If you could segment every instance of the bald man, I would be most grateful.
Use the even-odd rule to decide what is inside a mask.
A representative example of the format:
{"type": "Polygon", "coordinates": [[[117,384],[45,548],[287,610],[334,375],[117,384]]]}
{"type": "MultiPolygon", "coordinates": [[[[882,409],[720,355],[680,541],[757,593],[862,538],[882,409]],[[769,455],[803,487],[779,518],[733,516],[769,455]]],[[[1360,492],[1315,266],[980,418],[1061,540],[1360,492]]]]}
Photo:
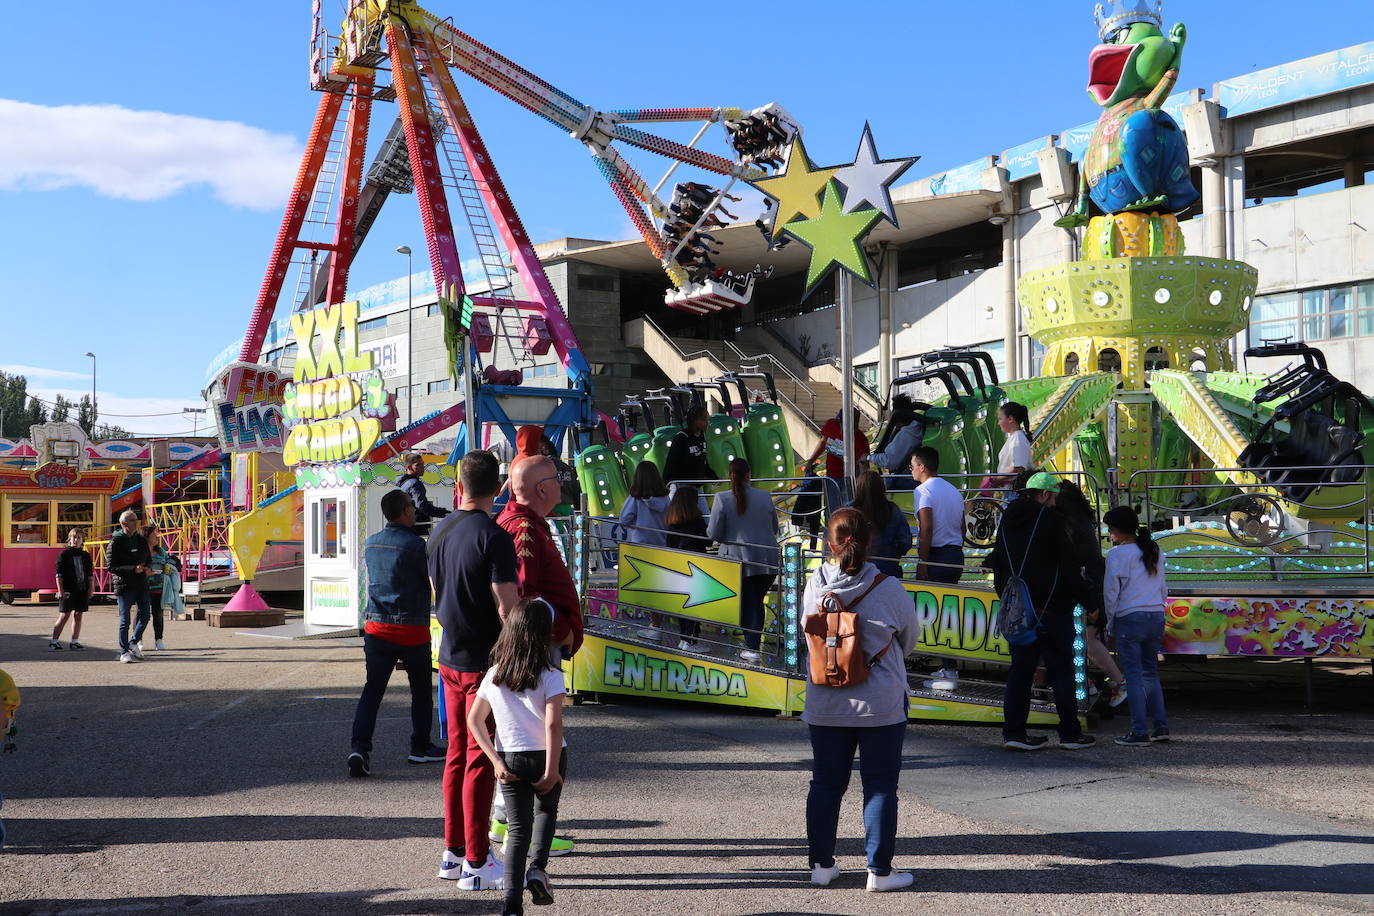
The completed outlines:
{"type": "Polygon", "coordinates": [[[548,457],[530,456],[512,466],[510,480],[512,497],[495,521],[512,536],[516,549],[520,589],[522,598],[542,598],[555,609],[554,639],[563,649],[564,657],[570,657],[581,646],[583,639],[581,604],[571,575],[553,539],[546,517],[561,501],[561,493],[556,466],[548,457]]]}

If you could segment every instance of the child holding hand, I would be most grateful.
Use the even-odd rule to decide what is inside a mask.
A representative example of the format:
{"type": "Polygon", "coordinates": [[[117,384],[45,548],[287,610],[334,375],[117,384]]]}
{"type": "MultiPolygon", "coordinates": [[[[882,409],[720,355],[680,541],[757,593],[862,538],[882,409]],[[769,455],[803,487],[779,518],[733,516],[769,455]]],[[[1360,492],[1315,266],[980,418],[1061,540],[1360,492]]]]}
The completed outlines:
{"type": "Polygon", "coordinates": [[[491,666],[480,685],[467,717],[471,734],[492,763],[504,800],[508,821],[504,860],[505,916],[522,916],[524,889],[529,889],[533,903],[544,905],[554,901],[545,870],[555,832],[559,800],[566,767],[566,745],[563,738],[562,701],[566,692],[562,673],[551,660],[553,608],[540,598],[521,601],[507,616],[491,656],[491,666]],[[495,742],[489,737],[488,719],[495,721],[495,742]]]}

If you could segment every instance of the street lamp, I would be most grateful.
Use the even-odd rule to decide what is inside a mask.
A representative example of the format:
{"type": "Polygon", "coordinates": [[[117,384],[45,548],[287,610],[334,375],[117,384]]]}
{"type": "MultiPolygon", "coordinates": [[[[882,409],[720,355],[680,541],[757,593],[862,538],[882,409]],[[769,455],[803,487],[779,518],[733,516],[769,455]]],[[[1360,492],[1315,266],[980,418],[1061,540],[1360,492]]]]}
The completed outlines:
{"type": "Polygon", "coordinates": [[[206,408],[183,408],[181,413],[193,415],[193,430],[192,437],[194,438],[198,432],[198,423],[199,415],[206,412],[206,408]]]}
{"type": "Polygon", "coordinates": [[[87,351],[84,355],[92,359],[92,382],[91,405],[91,428],[89,435],[94,436],[95,425],[98,414],[96,395],[96,356],[93,352],[87,351]]]}
{"type": "Polygon", "coordinates": [[[407,246],[396,247],[396,252],[405,255],[407,262],[407,349],[406,402],[407,406],[406,425],[410,425],[413,420],[413,401],[415,394],[412,383],[413,363],[413,291],[412,250],[407,246]]]}

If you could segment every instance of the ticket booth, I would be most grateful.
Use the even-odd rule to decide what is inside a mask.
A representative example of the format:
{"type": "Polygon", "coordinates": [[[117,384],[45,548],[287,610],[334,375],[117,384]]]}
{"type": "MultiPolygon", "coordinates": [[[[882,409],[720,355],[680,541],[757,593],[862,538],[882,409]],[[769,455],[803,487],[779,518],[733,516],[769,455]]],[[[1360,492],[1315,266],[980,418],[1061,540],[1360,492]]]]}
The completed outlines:
{"type": "MultiPolygon", "coordinates": [[[[0,598],[10,602],[16,594],[53,590],[56,558],[65,546],[70,528],[83,528],[89,541],[107,540],[111,530],[111,497],[120,491],[125,474],[123,469],[80,470],[68,464],[49,463],[35,469],[0,470],[0,598]]],[[[104,565],[96,545],[90,545],[98,570],[104,565]]]]}
{"type": "MultiPolygon", "coordinates": [[[[387,524],[379,506],[383,494],[394,488],[402,472],[396,459],[392,463],[344,465],[297,474],[298,482],[304,482],[305,556],[305,623],[310,626],[347,628],[360,626],[366,598],[366,569],[363,558],[365,540],[387,524]]],[[[430,463],[423,478],[431,502],[439,506],[451,506],[454,486],[453,466],[430,463]]]]}

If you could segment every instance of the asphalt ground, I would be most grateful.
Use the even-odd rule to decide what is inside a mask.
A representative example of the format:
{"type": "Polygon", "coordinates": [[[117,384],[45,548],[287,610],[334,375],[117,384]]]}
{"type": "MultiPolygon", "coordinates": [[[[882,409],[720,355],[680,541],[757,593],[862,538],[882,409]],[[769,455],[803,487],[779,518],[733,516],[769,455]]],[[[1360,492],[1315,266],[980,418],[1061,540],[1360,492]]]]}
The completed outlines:
{"type": "MultiPolygon", "coordinates": [[[[763,714],[641,702],[588,703],[566,710],[571,766],[559,832],[577,839],[577,852],[551,862],[556,914],[847,914],[929,912],[948,914],[1319,914],[1374,912],[1374,687],[1368,662],[1316,664],[1317,708],[1305,709],[1301,663],[1226,660],[1165,665],[1174,744],[1135,751],[1110,745],[1124,721],[1102,722],[1097,749],[1014,755],[999,749],[997,728],[913,724],[907,735],[896,865],[916,871],[915,889],[890,895],[865,894],[857,775],[841,820],[840,882],[825,890],[806,884],[803,812],[810,760],[804,724],[763,714]]],[[[0,854],[0,913],[498,914],[499,893],[464,893],[435,877],[442,848],[438,765],[407,765],[408,692],[398,671],[382,710],[371,779],[350,780],[344,766],[352,713],[363,674],[358,640],[278,642],[186,622],[168,623],[169,650],[132,665],[115,664],[115,614],[106,606],[87,615],[84,652],[48,652],[52,607],[0,606],[0,662],[23,690],[18,753],[0,759],[0,785],[11,846],[0,854]]]]}

